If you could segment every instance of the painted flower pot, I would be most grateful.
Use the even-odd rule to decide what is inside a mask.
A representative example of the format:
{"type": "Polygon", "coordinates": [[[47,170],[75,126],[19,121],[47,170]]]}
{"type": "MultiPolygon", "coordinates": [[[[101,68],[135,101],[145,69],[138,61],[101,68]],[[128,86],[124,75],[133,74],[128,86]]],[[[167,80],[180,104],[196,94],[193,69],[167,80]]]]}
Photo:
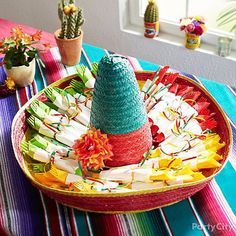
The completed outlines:
{"type": "Polygon", "coordinates": [[[144,31],[144,36],[148,38],[153,38],[158,36],[159,32],[159,23],[158,21],[153,23],[145,22],[144,21],[145,33],[144,31]]]}
{"type": "Polygon", "coordinates": [[[197,35],[193,34],[186,34],[186,40],[185,47],[189,49],[195,49],[200,47],[201,39],[201,37],[197,35]]]}
{"type": "Polygon", "coordinates": [[[80,61],[82,44],[83,36],[83,32],[81,29],[81,33],[78,37],[70,39],[62,39],[58,38],[60,31],[60,29],[54,33],[54,34],[59,51],[61,56],[61,60],[64,65],[73,66],[79,63],[80,61]]]}
{"type": "Polygon", "coordinates": [[[20,87],[25,87],[33,82],[35,74],[35,59],[33,59],[29,64],[29,66],[24,66],[26,65],[12,67],[11,69],[6,69],[5,67],[5,71],[7,75],[7,76],[12,78],[17,86],[20,87]]]}

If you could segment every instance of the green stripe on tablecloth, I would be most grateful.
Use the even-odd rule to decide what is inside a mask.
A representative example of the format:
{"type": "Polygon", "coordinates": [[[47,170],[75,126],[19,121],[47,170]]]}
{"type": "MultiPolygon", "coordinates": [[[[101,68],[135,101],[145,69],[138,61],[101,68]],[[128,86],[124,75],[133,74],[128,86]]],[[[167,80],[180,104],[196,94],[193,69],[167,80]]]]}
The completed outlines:
{"type": "Polygon", "coordinates": [[[211,94],[217,101],[228,115],[232,121],[236,124],[236,100],[235,95],[231,92],[229,90],[227,86],[223,84],[216,82],[211,81],[204,78],[200,78],[200,79],[203,84],[211,94]]]}
{"type": "Polygon", "coordinates": [[[199,224],[194,215],[187,200],[184,200],[174,205],[162,208],[167,218],[172,231],[175,236],[193,236],[191,235],[198,236],[203,235],[202,231],[200,230],[194,230],[193,232],[193,226],[195,225],[199,225],[199,224]]]}
{"type": "Polygon", "coordinates": [[[76,225],[79,235],[81,235],[85,236],[89,235],[88,230],[88,228],[86,220],[85,212],[79,211],[75,209],[74,210],[74,214],[76,221],[76,225]]]}
{"type": "Polygon", "coordinates": [[[130,220],[130,222],[133,222],[135,230],[135,235],[152,235],[164,236],[168,235],[168,233],[166,229],[162,220],[162,218],[159,211],[157,210],[147,212],[134,214],[129,214],[127,215],[130,220]]]}
{"type": "Polygon", "coordinates": [[[87,55],[91,63],[95,62],[99,62],[104,55],[106,55],[106,53],[104,49],[92,46],[87,44],[83,44],[83,47],[86,52],[87,55]]]}
{"type": "Polygon", "coordinates": [[[222,170],[220,174],[215,177],[216,181],[220,188],[226,200],[234,213],[236,213],[236,197],[235,199],[236,194],[236,190],[235,186],[236,180],[235,175],[235,171],[230,163],[228,162],[224,168],[222,170]]]}
{"type": "Polygon", "coordinates": [[[38,91],[40,91],[44,88],[43,79],[43,78],[40,71],[38,66],[36,62],[36,69],[35,76],[35,80],[38,91]]]}

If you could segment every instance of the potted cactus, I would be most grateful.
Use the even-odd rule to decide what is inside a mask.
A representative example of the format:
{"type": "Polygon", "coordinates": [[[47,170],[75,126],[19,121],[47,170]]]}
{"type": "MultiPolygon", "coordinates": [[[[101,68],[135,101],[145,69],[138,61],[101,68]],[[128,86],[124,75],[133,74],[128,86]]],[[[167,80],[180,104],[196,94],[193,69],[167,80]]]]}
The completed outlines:
{"type": "Polygon", "coordinates": [[[155,0],[149,0],[149,2],[146,8],[144,16],[144,23],[145,31],[144,36],[149,38],[153,38],[158,36],[159,32],[159,17],[158,8],[155,2],[155,0]]]}
{"type": "Polygon", "coordinates": [[[61,28],[56,31],[54,35],[58,46],[61,57],[62,63],[66,65],[71,66],[75,65],[80,62],[82,43],[83,36],[83,32],[81,29],[82,24],[83,26],[84,21],[82,9],[76,6],[75,5],[75,0],[62,0],[58,5],[58,15],[61,22],[61,28]]]}

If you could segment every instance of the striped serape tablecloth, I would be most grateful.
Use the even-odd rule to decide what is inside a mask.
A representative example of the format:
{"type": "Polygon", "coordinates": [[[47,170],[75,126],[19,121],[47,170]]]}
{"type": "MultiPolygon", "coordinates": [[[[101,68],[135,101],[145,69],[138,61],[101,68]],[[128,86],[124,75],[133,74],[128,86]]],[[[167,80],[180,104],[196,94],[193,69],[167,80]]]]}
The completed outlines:
{"type": "MultiPolygon", "coordinates": [[[[64,206],[49,198],[32,186],[25,176],[15,160],[10,137],[12,120],[20,107],[30,98],[49,84],[61,78],[75,73],[75,68],[63,66],[60,62],[60,56],[57,48],[55,47],[50,49],[47,53],[43,53],[41,57],[46,66],[45,70],[37,63],[35,79],[32,85],[17,90],[16,94],[0,100],[0,183],[0,235],[32,236],[43,235],[61,236],[80,235],[84,236],[89,235],[155,235],[160,236],[175,235],[179,236],[194,235],[236,235],[236,219],[235,215],[236,209],[236,172],[235,174],[236,163],[236,89],[229,86],[218,83],[202,78],[198,78],[192,75],[186,75],[198,82],[208,90],[220,104],[226,113],[230,121],[232,127],[234,138],[233,149],[228,163],[219,175],[206,187],[192,197],[171,206],[158,209],[147,212],[131,214],[106,214],[88,213],[64,206]]],[[[85,44],[84,43],[81,62],[90,68],[92,62],[99,61],[103,55],[110,53],[106,50],[85,44]]],[[[158,66],[147,62],[128,57],[129,61],[135,70],[156,70],[158,66]]],[[[6,77],[3,68],[0,66],[0,81],[2,82],[6,77]]]]}

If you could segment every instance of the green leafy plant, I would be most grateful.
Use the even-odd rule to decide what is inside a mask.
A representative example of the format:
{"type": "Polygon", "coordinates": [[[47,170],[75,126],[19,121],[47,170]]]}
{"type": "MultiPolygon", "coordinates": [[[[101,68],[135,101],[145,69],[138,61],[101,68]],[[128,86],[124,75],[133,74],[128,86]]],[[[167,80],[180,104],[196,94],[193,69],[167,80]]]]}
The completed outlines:
{"type": "Polygon", "coordinates": [[[48,43],[42,43],[40,42],[41,36],[41,31],[38,31],[34,34],[30,35],[23,32],[22,28],[18,26],[18,27],[12,29],[11,32],[11,36],[0,40],[0,53],[6,54],[5,55],[3,61],[0,65],[6,64],[5,65],[7,69],[11,69],[12,67],[23,66],[21,65],[28,66],[29,66],[29,64],[32,60],[38,56],[39,48],[35,47],[37,45],[42,44],[44,49],[50,46],[48,43]]]}
{"type": "Polygon", "coordinates": [[[217,19],[218,26],[220,27],[224,27],[224,29],[230,32],[236,33],[236,1],[229,3],[227,7],[220,13],[217,19]]]}
{"type": "Polygon", "coordinates": [[[60,38],[64,39],[65,38],[70,39],[78,37],[81,33],[80,29],[84,22],[83,13],[81,8],[75,6],[75,0],[61,0],[61,1],[58,5],[58,15],[61,22],[61,31],[59,37],[60,38]]]}
{"type": "Polygon", "coordinates": [[[154,23],[158,21],[159,17],[158,8],[155,2],[155,0],[149,0],[149,2],[145,11],[144,17],[144,21],[150,23],[154,23]]]}

